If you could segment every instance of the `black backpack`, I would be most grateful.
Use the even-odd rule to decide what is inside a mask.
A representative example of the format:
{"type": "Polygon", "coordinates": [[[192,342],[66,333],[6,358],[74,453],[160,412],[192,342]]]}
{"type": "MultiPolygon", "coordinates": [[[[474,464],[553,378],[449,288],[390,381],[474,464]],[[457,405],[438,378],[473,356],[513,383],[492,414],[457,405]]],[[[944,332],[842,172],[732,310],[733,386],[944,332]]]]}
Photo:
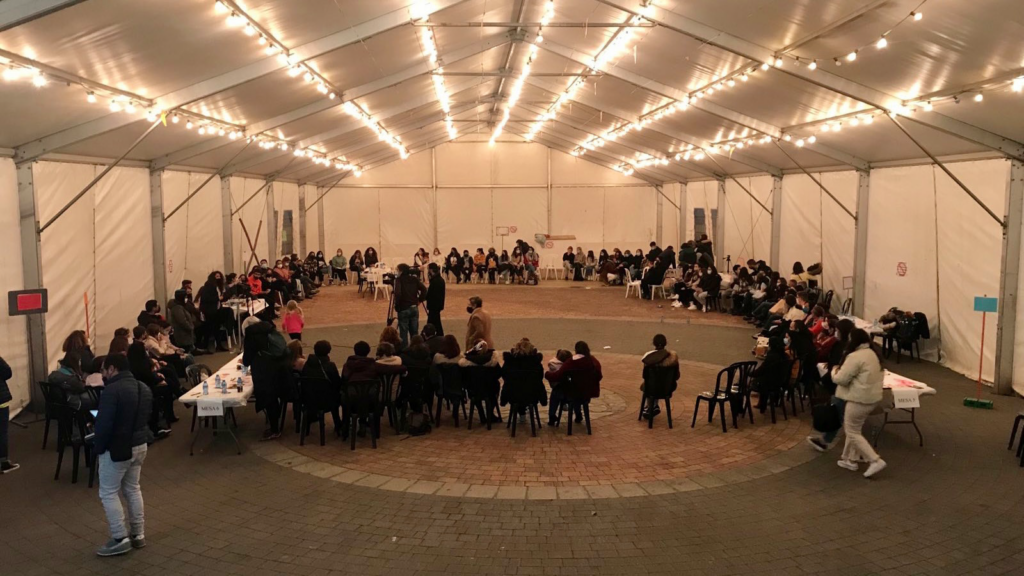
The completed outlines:
{"type": "Polygon", "coordinates": [[[427,434],[431,432],[431,425],[428,416],[422,412],[416,412],[414,411],[409,414],[407,418],[407,433],[411,436],[419,436],[427,434]]]}

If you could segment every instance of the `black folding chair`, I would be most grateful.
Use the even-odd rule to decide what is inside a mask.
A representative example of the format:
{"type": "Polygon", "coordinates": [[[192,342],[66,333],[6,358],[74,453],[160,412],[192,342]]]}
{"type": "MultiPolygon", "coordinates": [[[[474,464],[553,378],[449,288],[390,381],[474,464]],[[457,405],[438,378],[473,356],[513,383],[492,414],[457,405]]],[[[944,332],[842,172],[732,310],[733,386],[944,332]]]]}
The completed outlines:
{"type": "Polygon", "coordinates": [[[738,362],[720,370],[716,378],[716,385],[714,391],[707,391],[699,393],[696,399],[691,428],[695,425],[701,402],[708,402],[708,423],[712,422],[717,408],[720,418],[723,432],[727,431],[725,412],[726,404],[730,407],[734,428],[738,428],[738,417],[748,412],[753,422],[749,396],[749,372],[756,366],[756,362],[738,362]]]}
{"type": "Polygon", "coordinates": [[[450,406],[453,414],[455,427],[459,427],[459,412],[460,406],[466,417],[466,395],[463,383],[463,375],[461,367],[453,363],[445,363],[436,366],[440,380],[436,395],[437,399],[436,415],[434,421],[436,426],[440,426],[440,418],[443,404],[447,402],[450,406]]]}
{"type": "MultiPolygon", "coordinates": [[[[471,431],[474,413],[477,413],[482,423],[486,425],[487,430],[491,430],[491,423],[490,416],[493,408],[497,410],[497,393],[495,389],[499,388],[500,368],[496,367],[477,366],[463,367],[463,383],[470,406],[467,421],[467,429],[471,431]]],[[[500,409],[497,414],[500,416],[500,409]]]]}
{"type": "Polygon", "coordinates": [[[325,414],[330,412],[338,406],[338,393],[333,383],[326,378],[308,377],[301,377],[299,381],[299,392],[301,400],[300,435],[300,446],[304,444],[304,440],[309,434],[312,423],[316,422],[319,426],[320,438],[320,445],[325,446],[325,414]]]}
{"type": "MultiPolygon", "coordinates": [[[[671,397],[677,386],[677,382],[675,378],[676,367],[658,366],[651,366],[650,371],[650,377],[644,380],[643,386],[638,421],[643,420],[645,408],[654,407],[659,400],[665,401],[668,428],[673,428],[671,405],[671,397]]],[[[648,416],[648,429],[652,428],[654,417],[648,416]]]]}
{"type": "Polygon", "coordinates": [[[592,429],[589,410],[589,405],[592,398],[588,392],[584,391],[575,375],[574,370],[566,371],[566,377],[558,386],[563,396],[556,415],[556,426],[560,424],[562,415],[567,408],[569,412],[569,417],[567,423],[567,435],[572,436],[573,420],[572,416],[576,411],[577,407],[581,407],[588,435],[592,435],[592,429]]]}
{"type": "Polygon", "coordinates": [[[511,437],[515,437],[518,415],[525,410],[530,417],[531,436],[536,437],[536,429],[540,424],[540,417],[538,405],[543,400],[537,392],[544,393],[543,376],[543,370],[539,368],[535,371],[525,370],[504,370],[502,375],[504,383],[501,398],[509,404],[507,427],[510,431],[511,437]]]}
{"type": "Polygon", "coordinates": [[[343,390],[343,397],[346,414],[350,421],[350,434],[351,450],[355,450],[357,433],[357,423],[365,420],[370,427],[370,431],[372,447],[376,450],[380,424],[379,410],[380,380],[373,380],[359,380],[347,382],[343,390]]]}

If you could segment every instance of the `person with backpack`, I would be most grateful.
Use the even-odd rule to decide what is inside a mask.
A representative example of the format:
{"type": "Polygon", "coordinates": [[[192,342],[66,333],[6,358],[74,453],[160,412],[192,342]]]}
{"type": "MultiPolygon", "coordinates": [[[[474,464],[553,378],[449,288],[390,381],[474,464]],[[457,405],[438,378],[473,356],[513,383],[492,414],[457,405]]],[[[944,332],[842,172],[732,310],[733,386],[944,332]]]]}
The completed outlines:
{"type": "Polygon", "coordinates": [[[110,540],[95,552],[102,557],[121,555],[145,546],[144,525],[144,507],[140,484],[141,470],[147,454],[148,444],[154,440],[147,425],[152,407],[153,398],[150,389],[132,376],[128,360],[125,356],[114,354],[104,358],[102,374],[106,381],[95,423],[94,449],[98,468],[99,496],[105,511],[110,530],[110,540]],[[122,492],[127,503],[130,531],[126,530],[124,511],[120,498],[122,492]]]}
{"type": "Polygon", "coordinates": [[[287,387],[289,375],[289,360],[290,356],[285,339],[270,320],[264,315],[261,321],[247,328],[245,334],[242,364],[251,368],[257,412],[265,411],[270,427],[264,431],[261,440],[271,440],[280,437],[280,416],[282,391],[287,387]]]}

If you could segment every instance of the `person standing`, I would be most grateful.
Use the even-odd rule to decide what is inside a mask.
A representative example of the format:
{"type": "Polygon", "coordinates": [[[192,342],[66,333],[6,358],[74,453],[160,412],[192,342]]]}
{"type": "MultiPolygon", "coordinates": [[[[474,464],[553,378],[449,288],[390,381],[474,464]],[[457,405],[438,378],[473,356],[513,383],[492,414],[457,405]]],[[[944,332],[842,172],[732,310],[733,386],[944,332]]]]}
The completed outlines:
{"type": "Polygon", "coordinates": [[[0,359],[0,474],[6,474],[14,471],[18,469],[21,465],[9,461],[8,444],[8,432],[10,411],[10,407],[13,397],[8,386],[7,382],[13,375],[12,369],[1,356],[0,359]]]}
{"type": "Polygon", "coordinates": [[[467,327],[466,344],[466,349],[469,350],[480,340],[484,340],[487,344],[488,348],[494,350],[494,342],[491,333],[492,319],[490,314],[482,308],[482,299],[478,296],[474,296],[469,299],[469,304],[466,310],[470,315],[467,327]]]}
{"type": "Polygon", "coordinates": [[[111,539],[96,551],[97,555],[106,557],[125,554],[133,548],[145,547],[144,526],[144,507],[140,484],[142,466],[147,454],[147,444],[153,440],[148,425],[153,400],[151,390],[132,376],[127,358],[121,355],[109,355],[104,359],[102,372],[106,382],[95,423],[94,451],[97,455],[99,496],[107,517],[111,539]],[[126,530],[124,511],[120,498],[122,493],[127,504],[130,532],[126,530]]]}
{"type": "Polygon", "coordinates": [[[418,307],[420,303],[425,301],[427,293],[426,287],[406,263],[402,263],[397,266],[398,274],[394,282],[394,306],[398,321],[398,325],[403,349],[408,346],[410,336],[419,334],[419,316],[418,307]]]}
{"type": "Polygon", "coordinates": [[[426,305],[428,317],[427,323],[434,326],[437,336],[444,336],[441,320],[441,313],[444,309],[446,290],[446,284],[441,275],[440,268],[436,262],[431,262],[428,267],[429,275],[430,280],[426,296],[426,305]]]}
{"type": "Polygon", "coordinates": [[[858,471],[857,457],[862,455],[869,465],[863,477],[870,478],[886,467],[886,462],[877,454],[863,434],[862,429],[867,418],[883,399],[883,377],[879,353],[871,343],[871,338],[864,330],[854,329],[851,333],[845,357],[832,371],[832,380],[836,386],[836,396],[845,402],[843,421],[843,429],[846,435],[846,441],[842,456],[838,463],[840,467],[853,471],[858,471]]]}

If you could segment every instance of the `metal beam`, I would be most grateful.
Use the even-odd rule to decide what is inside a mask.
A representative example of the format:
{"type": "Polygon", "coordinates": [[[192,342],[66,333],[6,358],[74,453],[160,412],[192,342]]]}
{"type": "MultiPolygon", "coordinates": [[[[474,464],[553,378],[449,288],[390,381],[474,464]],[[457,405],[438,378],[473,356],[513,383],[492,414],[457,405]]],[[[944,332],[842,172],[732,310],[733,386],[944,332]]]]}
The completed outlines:
{"type": "MultiPolygon", "coordinates": [[[[572,100],[599,111],[616,117],[627,122],[633,122],[638,118],[637,114],[599,102],[598,98],[586,91],[578,91],[572,100]]],[[[704,147],[706,140],[696,136],[669,128],[662,123],[656,123],[643,129],[649,130],[687,143],[694,146],[704,147]]],[[[753,158],[748,155],[740,153],[734,151],[729,158],[736,162],[775,176],[783,174],[781,169],[753,158]]],[[[535,80],[531,81],[528,77],[527,83],[539,88],[556,93],[557,88],[545,81],[535,80]]]]}
{"type": "Polygon", "coordinates": [[[854,315],[861,317],[865,315],[866,277],[869,214],[870,180],[870,172],[858,172],[857,205],[857,217],[855,221],[854,279],[853,297],[854,301],[853,308],[854,315]]]}
{"type": "Polygon", "coordinates": [[[154,283],[154,297],[161,306],[165,307],[168,301],[167,292],[166,263],[165,236],[165,220],[163,214],[163,198],[162,181],[163,171],[150,172],[150,216],[152,240],[152,260],[154,283]]]}
{"type": "MultiPolygon", "coordinates": [[[[27,163],[17,167],[21,247],[21,257],[24,289],[44,289],[41,259],[40,239],[33,173],[33,164],[27,163]]],[[[30,383],[44,381],[48,373],[48,365],[45,314],[31,314],[26,317],[28,338],[30,383]]],[[[31,385],[32,404],[35,411],[41,412],[42,402],[37,385],[31,385]]]]}
{"type": "MultiPolygon", "coordinates": [[[[343,105],[344,102],[360,98],[397,85],[421,75],[428,74],[434,69],[427,60],[398,72],[342,92],[337,100],[319,99],[313,103],[260,122],[248,125],[245,130],[248,135],[259,134],[324,111],[343,105]]],[[[234,143],[230,140],[215,139],[199,143],[158,158],[153,161],[153,170],[182,162],[191,158],[234,143]]],[[[475,56],[493,48],[510,42],[507,36],[494,36],[474,43],[444,55],[441,60],[447,65],[475,56]]]]}
{"type": "MultiPolygon", "coordinates": [[[[297,142],[297,147],[304,149],[364,128],[365,124],[355,118],[344,118],[337,127],[297,142]]],[[[436,102],[436,95],[431,91],[422,94],[415,98],[406,101],[401,105],[374,115],[374,119],[380,122],[409,112],[423,106],[436,102]]],[[[253,158],[243,160],[228,166],[222,171],[222,175],[230,175],[281,157],[293,153],[288,151],[272,150],[253,158]]],[[[468,89],[477,84],[475,80],[467,80],[462,82],[453,84],[450,88],[452,94],[468,89]]]]}
{"type": "Polygon", "coordinates": [[[221,177],[220,186],[221,191],[222,231],[223,256],[224,260],[223,269],[226,274],[234,272],[233,249],[233,225],[231,200],[230,177],[221,177]]]}
{"type": "MultiPolygon", "coordinates": [[[[318,244],[320,250],[326,252],[325,214],[324,205],[323,203],[319,203],[317,207],[318,233],[318,244]]],[[[320,190],[318,187],[315,191],[318,199],[320,196],[320,190]]]]}
{"type": "MultiPolygon", "coordinates": [[[[516,21],[506,22],[485,21],[479,22],[425,22],[413,22],[414,27],[448,28],[539,28],[651,28],[655,25],[647,23],[635,24],[617,22],[551,22],[543,25],[539,22],[520,22],[516,21]]],[[[516,14],[515,9],[512,14],[516,14]]]]}
{"type": "MultiPolygon", "coordinates": [[[[498,109],[505,84],[505,77],[502,77],[492,95],[495,100],[491,107],[490,123],[495,123],[495,115],[498,109]]],[[[511,18],[514,22],[518,22],[522,20],[525,4],[525,0],[514,0],[511,12],[511,18]]],[[[510,69],[511,61],[514,51],[515,43],[510,43],[506,50],[505,56],[503,62],[502,70],[506,70],[510,69]]],[[[519,26],[517,24],[510,32],[519,34],[519,26]]]]}
{"type": "MultiPolygon", "coordinates": [[[[222,92],[287,68],[276,56],[270,56],[253,63],[162,96],[154,100],[154,107],[168,111],[222,92]]],[[[405,25],[411,21],[410,9],[400,8],[365,22],[294,48],[291,52],[299,62],[307,61],[405,25]]],[[[136,122],[137,118],[127,114],[114,113],[50,135],[18,147],[16,153],[16,161],[20,163],[136,122]]],[[[460,4],[466,0],[434,0],[427,4],[423,4],[423,15],[428,16],[441,10],[460,4]]]]}
{"type": "Polygon", "coordinates": [[[716,216],[713,233],[714,252],[718,255],[718,269],[724,269],[725,259],[726,254],[725,249],[725,233],[727,210],[726,186],[724,180],[717,181],[717,201],[716,216]]]}
{"type": "Polygon", "coordinates": [[[0,32],[2,32],[83,2],[85,0],[5,0],[0,3],[0,32]]]}
{"type": "Polygon", "coordinates": [[[772,198],[771,239],[770,260],[769,264],[773,270],[780,270],[780,256],[782,225],[782,205],[783,181],[781,177],[773,177],[772,198]]]}
{"type": "MultiPolygon", "coordinates": [[[[542,129],[533,139],[534,142],[540,143],[548,147],[568,154],[574,147],[573,143],[563,139],[562,137],[555,133],[542,129]]],[[[622,163],[621,161],[598,152],[592,152],[585,155],[575,157],[612,170],[617,166],[616,162],[622,163]]],[[[657,181],[646,175],[636,171],[631,177],[641,180],[652,186],[661,184],[665,181],[670,181],[671,177],[666,178],[664,181],[657,181]]],[[[513,129],[508,131],[521,137],[526,135],[513,129]]],[[[648,171],[655,172],[649,169],[643,169],[648,171]]]]}
{"type": "Polygon", "coordinates": [[[824,186],[822,182],[809,171],[800,164],[790,155],[786,151],[777,141],[772,141],[779,149],[785,155],[807,176],[841,208],[852,218],[856,220],[857,216],[852,212],[841,202],[838,199],[828,188],[824,186]]]}
{"type": "MultiPolygon", "coordinates": [[[[670,11],[653,8],[644,16],[656,24],[732,53],[762,63],[772,61],[776,55],[774,51],[670,11]]],[[[827,72],[820,67],[813,71],[803,67],[789,65],[775,69],[823,88],[885,111],[902,108],[902,99],[827,72]]],[[[974,126],[937,113],[916,113],[908,119],[973,143],[1000,151],[1018,159],[1024,159],[1024,144],[1008,139],[974,126]]],[[[598,0],[599,2],[633,14],[638,13],[638,5],[621,0],[598,0]]]]}
{"type": "Polygon", "coordinates": [[[998,310],[996,345],[996,359],[994,385],[994,392],[1001,395],[1013,395],[1014,344],[1016,333],[1017,295],[1019,283],[1022,230],[1024,226],[1024,162],[1012,160],[1006,196],[1006,212],[1002,243],[1002,264],[998,310]]]}

